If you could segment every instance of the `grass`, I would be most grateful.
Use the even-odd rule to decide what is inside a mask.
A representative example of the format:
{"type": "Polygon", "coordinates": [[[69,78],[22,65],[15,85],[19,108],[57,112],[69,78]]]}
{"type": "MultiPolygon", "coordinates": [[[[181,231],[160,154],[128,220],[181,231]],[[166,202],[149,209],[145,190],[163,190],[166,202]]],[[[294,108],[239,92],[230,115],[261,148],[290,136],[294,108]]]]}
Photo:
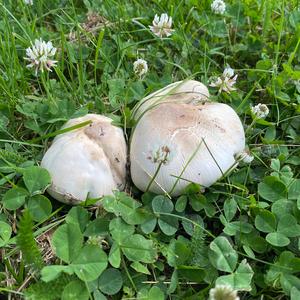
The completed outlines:
{"type": "Polygon", "coordinates": [[[227,284],[237,290],[241,299],[300,299],[300,181],[299,177],[300,151],[300,53],[299,0],[226,1],[226,11],[224,15],[213,14],[210,1],[187,0],[177,1],[147,1],[35,0],[31,7],[22,1],[3,0],[0,4],[0,124],[0,240],[1,253],[0,274],[0,295],[5,299],[206,299],[209,292],[217,284],[227,284]],[[214,76],[220,76],[228,64],[238,73],[236,89],[229,94],[210,87],[211,100],[228,104],[237,112],[245,128],[247,144],[254,158],[251,164],[240,164],[234,171],[202,193],[199,186],[191,184],[180,197],[173,199],[139,191],[130,183],[126,192],[102,198],[103,208],[97,209],[91,205],[97,200],[89,200],[81,206],[73,207],[61,204],[50,197],[45,190],[51,179],[44,169],[37,167],[54,136],[75,128],[60,129],[69,118],[82,116],[89,112],[110,116],[125,132],[128,141],[134,124],[133,118],[137,105],[142,98],[173,82],[190,78],[200,81],[208,86],[214,76]],[[57,65],[51,72],[37,73],[26,67],[25,52],[36,38],[52,42],[57,51],[55,58],[57,65]],[[174,33],[170,37],[161,39],[152,34],[149,28],[155,15],[165,12],[172,16],[174,33]],[[138,57],[148,61],[149,71],[142,79],[133,72],[133,63],[138,57]],[[259,103],[265,103],[270,111],[266,119],[256,119],[249,108],[259,103]]]}

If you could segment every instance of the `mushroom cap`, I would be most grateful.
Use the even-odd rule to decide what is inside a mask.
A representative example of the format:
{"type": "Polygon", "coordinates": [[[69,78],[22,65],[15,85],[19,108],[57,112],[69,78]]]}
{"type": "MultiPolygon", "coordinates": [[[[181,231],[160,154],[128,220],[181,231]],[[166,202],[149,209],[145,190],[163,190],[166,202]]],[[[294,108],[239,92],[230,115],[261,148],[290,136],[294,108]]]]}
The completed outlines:
{"type": "Polygon", "coordinates": [[[185,80],[173,83],[149,95],[141,100],[133,110],[133,119],[137,120],[142,117],[144,113],[162,103],[175,103],[198,104],[204,101],[208,101],[209,92],[206,86],[200,82],[193,80],[185,80]]]}
{"type": "Polygon", "coordinates": [[[126,173],[126,163],[127,149],[125,140],[122,129],[112,125],[112,119],[100,115],[92,114],[88,114],[83,117],[70,120],[63,127],[64,129],[89,120],[93,121],[88,125],[72,131],[56,136],[52,144],[45,154],[40,165],[48,170],[52,179],[52,184],[47,190],[51,196],[60,201],[69,204],[76,204],[86,200],[88,198],[98,198],[102,196],[112,194],[113,190],[119,190],[124,189],[126,173]]]}
{"type": "Polygon", "coordinates": [[[180,195],[185,187],[191,182],[198,183],[206,188],[216,182],[219,178],[236,164],[235,155],[241,152],[245,147],[245,137],[243,127],[239,118],[233,109],[225,104],[210,102],[204,102],[198,105],[191,105],[183,103],[164,103],[146,112],[136,125],[131,138],[130,152],[132,180],[137,187],[143,191],[147,190],[159,194],[168,192],[171,196],[180,195]],[[154,176],[153,181],[149,189],[149,184],[154,176]]]}

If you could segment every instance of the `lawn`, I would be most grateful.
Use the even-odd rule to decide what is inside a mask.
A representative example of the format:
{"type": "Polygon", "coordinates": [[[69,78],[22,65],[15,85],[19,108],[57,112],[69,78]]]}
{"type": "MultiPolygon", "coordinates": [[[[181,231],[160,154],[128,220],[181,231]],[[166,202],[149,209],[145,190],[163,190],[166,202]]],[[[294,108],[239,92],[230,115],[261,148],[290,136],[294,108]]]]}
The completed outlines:
{"type": "MultiPolygon", "coordinates": [[[[153,0],[149,1],[129,0],[2,0],[0,4],[0,246],[0,298],[41,300],[70,299],[114,299],[177,300],[300,299],[300,48],[300,4],[298,0],[225,0],[153,0]],[[57,176],[48,167],[42,160],[49,147],[60,140],[92,126],[88,113],[109,117],[118,135],[123,130],[129,154],[116,162],[123,164],[121,183],[106,181],[102,188],[111,190],[110,183],[121,190],[99,198],[88,189],[84,201],[69,201],[67,196],[62,200],[73,205],[57,201],[51,187],[55,179],[63,185],[68,182],[74,185],[74,178],[94,171],[94,165],[86,162],[85,147],[77,149],[77,143],[57,165],[57,176]],[[169,148],[157,138],[163,133],[170,117],[183,130],[179,119],[186,116],[184,111],[176,117],[175,105],[191,108],[213,106],[220,107],[218,123],[225,136],[212,130],[206,139],[217,139],[219,163],[225,164],[229,150],[239,138],[238,134],[224,134],[230,125],[227,112],[236,117],[232,132],[241,127],[242,152],[234,156],[234,167],[216,178],[212,174],[214,168],[200,160],[198,171],[203,183],[184,179],[204,145],[220,169],[204,138],[195,132],[189,133],[182,143],[193,154],[176,176],[170,177],[174,184],[171,190],[163,188],[162,174],[181,154],[172,154],[180,145],[169,148]],[[207,95],[196,104],[160,104],[139,114],[145,97],[175,82],[183,85],[191,80],[201,82],[207,95]],[[138,134],[140,146],[148,145],[157,149],[146,159],[156,165],[156,171],[148,176],[149,182],[136,170],[136,160],[146,153],[135,146],[138,134]],[[154,127],[140,134],[140,124],[152,114],[154,127]],[[200,144],[197,149],[190,149],[191,133],[200,144]],[[75,123],[65,122],[84,116],[75,123]]],[[[113,141],[106,156],[116,151],[119,142],[113,141]]],[[[201,131],[208,124],[201,119],[197,128],[201,131]]],[[[67,148],[63,145],[57,153],[61,153],[67,148]]],[[[77,182],[78,193],[84,191],[77,182]]]]}

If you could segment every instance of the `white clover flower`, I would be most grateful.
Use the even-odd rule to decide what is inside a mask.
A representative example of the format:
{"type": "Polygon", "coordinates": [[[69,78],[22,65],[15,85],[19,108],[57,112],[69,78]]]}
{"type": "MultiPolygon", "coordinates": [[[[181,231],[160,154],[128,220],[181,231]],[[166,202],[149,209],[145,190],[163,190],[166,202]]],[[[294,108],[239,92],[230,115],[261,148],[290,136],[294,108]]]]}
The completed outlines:
{"type": "Polygon", "coordinates": [[[148,156],[147,158],[153,163],[164,164],[164,165],[168,164],[171,160],[172,159],[171,154],[171,150],[169,146],[165,145],[163,146],[162,146],[153,151],[150,151],[148,156]]]}
{"type": "Polygon", "coordinates": [[[251,107],[251,111],[256,118],[262,119],[266,117],[269,113],[269,109],[268,109],[267,105],[259,103],[259,104],[255,105],[257,106],[251,107]]]}
{"type": "Polygon", "coordinates": [[[166,13],[162,13],[160,17],[156,14],[152,23],[153,25],[154,26],[149,26],[150,30],[157,36],[161,38],[165,36],[168,37],[175,31],[172,28],[171,30],[172,24],[172,17],[169,17],[166,13]]]}
{"type": "Polygon", "coordinates": [[[40,38],[35,40],[34,45],[32,43],[32,47],[27,48],[26,51],[26,56],[28,56],[23,58],[31,63],[26,66],[29,68],[35,68],[36,75],[38,71],[44,72],[44,68],[50,72],[52,67],[56,66],[57,61],[50,59],[51,56],[52,58],[55,54],[57,49],[53,47],[52,42],[46,42],[44,41],[40,38]]]}
{"type": "Polygon", "coordinates": [[[27,5],[33,5],[33,0],[24,0],[24,3],[27,5]]]}
{"type": "Polygon", "coordinates": [[[220,0],[214,0],[211,5],[211,8],[214,13],[219,14],[224,14],[226,9],[226,5],[224,1],[220,0]]]}
{"type": "Polygon", "coordinates": [[[215,288],[211,289],[209,292],[209,300],[238,300],[240,299],[237,294],[237,291],[232,288],[231,286],[227,285],[216,285],[215,288]]]}
{"type": "Polygon", "coordinates": [[[224,70],[223,73],[223,77],[227,77],[232,78],[234,75],[234,71],[228,64],[227,66],[224,70]]]}
{"type": "Polygon", "coordinates": [[[244,149],[244,151],[243,151],[237,155],[236,160],[241,161],[247,164],[249,164],[253,161],[254,157],[255,156],[252,156],[249,150],[250,149],[244,149]]]}
{"type": "Polygon", "coordinates": [[[224,91],[228,93],[237,89],[232,86],[236,83],[237,76],[239,75],[234,75],[234,70],[229,66],[227,66],[224,70],[222,76],[217,78],[213,81],[210,84],[211,87],[217,87],[219,88],[219,92],[224,91]]]}
{"type": "Polygon", "coordinates": [[[133,64],[133,69],[136,74],[140,77],[141,77],[147,73],[148,71],[148,66],[147,61],[146,61],[142,59],[137,59],[133,64]]]}

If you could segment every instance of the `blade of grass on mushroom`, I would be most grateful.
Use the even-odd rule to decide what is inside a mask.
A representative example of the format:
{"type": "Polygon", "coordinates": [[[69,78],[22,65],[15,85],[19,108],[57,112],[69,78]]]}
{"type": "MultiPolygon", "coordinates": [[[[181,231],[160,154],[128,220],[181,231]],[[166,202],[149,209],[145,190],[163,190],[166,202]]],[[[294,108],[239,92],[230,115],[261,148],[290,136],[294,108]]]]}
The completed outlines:
{"type": "Polygon", "coordinates": [[[202,139],[197,147],[190,157],[187,162],[183,167],[183,168],[179,176],[178,177],[176,176],[177,179],[176,180],[170,192],[169,193],[169,194],[173,194],[172,193],[176,187],[178,183],[186,169],[193,159],[199,150],[203,141],[203,139],[202,139]]]}
{"type": "Polygon", "coordinates": [[[41,140],[47,139],[51,137],[54,137],[61,134],[84,127],[92,123],[92,122],[93,121],[89,120],[73,126],[67,128],[61,129],[45,135],[31,140],[32,143],[35,143],[41,140]]]}

